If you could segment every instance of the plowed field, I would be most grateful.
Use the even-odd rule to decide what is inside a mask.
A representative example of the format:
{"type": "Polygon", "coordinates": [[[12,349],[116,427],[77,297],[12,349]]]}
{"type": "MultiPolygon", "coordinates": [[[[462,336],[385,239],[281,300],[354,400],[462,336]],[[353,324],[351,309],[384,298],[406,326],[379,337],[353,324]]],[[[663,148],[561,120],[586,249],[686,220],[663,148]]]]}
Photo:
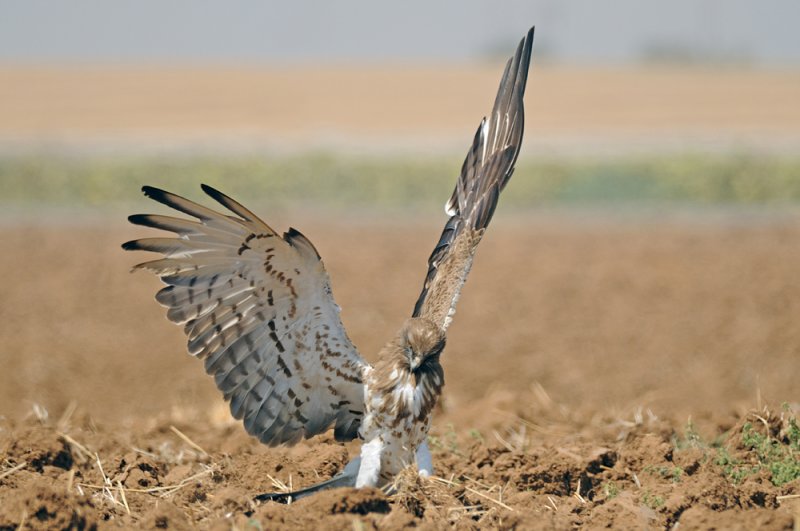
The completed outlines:
{"type": "MultiPolygon", "coordinates": [[[[6,224],[0,228],[3,250],[0,260],[0,528],[105,527],[391,529],[406,527],[561,529],[585,527],[713,529],[792,529],[800,519],[800,481],[797,476],[800,431],[792,420],[799,407],[800,309],[800,226],[797,216],[735,212],[676,215],[567,211],[505,216],[501,212],[481,246],[452,327],[443,361],[447,381],[442,407],[435,415],[431,441],[437,477],[432,480],[402,477],[393,496],[374,490],[333,490],[289,505],[252,503],[252,495],[289,485],[297,488],[334,475],[358,448],[336,444],[328,435],[287,450],[264,448],[234,423],[201,365],[187,355],[181,330],[167,322],[153,297],[159,283],[148,275],[127,272],[139,257],[121,251],[119,244],[145,232],[115,220],[6,224]]],[[[369,361],[411,310],[422,280],[425,261],[444,221],[319,216],[293,211],[291,223],[313,240],[326,261],[350,336],[369,361]]],[[[279,229],[290,221],[266,217],[279,229]]]]}

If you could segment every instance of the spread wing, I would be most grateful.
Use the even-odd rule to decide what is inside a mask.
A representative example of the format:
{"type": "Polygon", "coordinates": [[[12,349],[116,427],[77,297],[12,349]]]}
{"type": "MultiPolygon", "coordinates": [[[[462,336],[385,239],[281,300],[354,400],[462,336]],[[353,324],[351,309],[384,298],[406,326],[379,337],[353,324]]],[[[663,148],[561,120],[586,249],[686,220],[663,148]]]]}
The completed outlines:
{"type": "Polygon", "coordinates": [[[158,275],[167,286],[158,292],[155,299],[167,308],[168,319],[184,325],[190,354],[204,361],[206,369],[224,395],[235,418],[242,419],[247,432],[269,445],[291,444],[324,431],[335,423],[335,437],[341,441],[355,438],[363,412],[363,375],[368,367],[347,336],[331,291],[328,274],[312,243],[293,228],[281,236],[240,204],[205,184],[202,190],[236,215],[224,215],[176,195],[151,187],[142,188],[146,196],[197,219],[193,220],[160,215],[135,215],[128,218],[132,223],[176,233],[176,238],[145,238],[123,244],[123,249],[159,252],[165,257],[139,264],[133,269],[147,269],[158,275]]]}
{"type": "Polygon", "coordinates": [[[514,55],[507,63],[491,114],[481,122],[465,160],[454,191],[445,208],[450,217],[428,262],[428,270],[422,291],[416,303],[413,317],[427,317],[446,330],[452,318],[460,291],[468,275],[476,248],[494,213],[500,193],[511,177],[521,144],[524,125],[523,99],[530,60],[534,31],[533,27],[519,44],[514,55]]]}

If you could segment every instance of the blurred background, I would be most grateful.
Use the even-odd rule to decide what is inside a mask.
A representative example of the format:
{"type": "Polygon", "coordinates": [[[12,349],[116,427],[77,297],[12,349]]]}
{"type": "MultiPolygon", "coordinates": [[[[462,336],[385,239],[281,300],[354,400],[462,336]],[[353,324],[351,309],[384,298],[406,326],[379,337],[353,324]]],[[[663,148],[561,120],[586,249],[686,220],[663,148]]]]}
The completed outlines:
{"type": "Polygon", "coordinates": [[[798,390],[790,369],[800,353],[800,268],[800,36],[800,4],[792,0],[611,0],[486,2],[475,0],[382,4],[361,0],[337,2],[205,1],[0,0],[0,275],[0,414],[23,417],[35,403],[56,411],[75,403],[108,422],[176,408],[220,405],[212,384],[186,355],[180,330],[167,324],[152,297],[159,282],[127,271],[139,259],[119,250],[119,243],[144,234],[124,223],[128,213],[165,210],[144,200],[138,189],[147,183],[199,198],[202,181],[241,199],[279,230],[293,225],[308,235],[326,259],[346,325],[368,360],[395,330],[415,300],[426,259],[444,221],[441,213],[480,118],[490,110],[504,63],[531,24],[537,28],[526,100],[526,136],[517,169],[479,256],[453,328],[446,365],[451,412],[473,399],[542,386],[559,402],[694,411],[752,402],[757,395],[788,401],[798,390]]]}
{"type": "Polygon", "coordinates": [[[512,0],[501,5],[478,1],[429,3],[415,0],[394,7],[353,0],[331,5],[238,1],[109,2],[85,0],[56,5],[42,0],[19,2],[0,2],[0,200],[7,206],[109,207],[109,201],[126,201],[141,181],[157,181],[186,193],[201,177],[212,181],[224,174],[225,189],[285,203],[323,198],[327,204],[391,207],[440,202],[481,116],[488,111],[503,64],[528,26],[537,24],[534,81],[529,87],[527,133],[521,163],[532,178],[515,184],[505,201],[525,208],[534,203],[631,201],[785,203],[800,197],[796,156],[800,142],[800,41],[794,27],[800,7],[790,0],[751,1],[681,0],[670,2],[615,0],[607,3],[512,0]]]}

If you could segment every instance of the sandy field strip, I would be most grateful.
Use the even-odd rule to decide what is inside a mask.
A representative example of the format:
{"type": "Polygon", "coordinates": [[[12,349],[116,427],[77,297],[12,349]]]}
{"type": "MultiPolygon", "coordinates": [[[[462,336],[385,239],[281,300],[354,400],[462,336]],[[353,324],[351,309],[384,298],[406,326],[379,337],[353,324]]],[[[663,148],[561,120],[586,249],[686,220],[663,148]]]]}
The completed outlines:
{"type": "MultiPolygon", "coordinates": [[[[0,70],[0,138],[32,141],[84,137],[99,140],[111,138],[225,138],[232,142],[253,138],[269,143],[335,142],[344,138],[367,142],[404,140],[423,146],[429,141],[463,144],[482,114],[489,110],[502,64],[480,66],[304,67],[74,67],[3,66],[0,70]]],[[[527,94],[528,140],[617,136],[631,140],[645,134],[657,138],[726,136],[754,141],[760,138],[800,137],[800,71],[690,68],[572,68],[535,65],[527,94]]]]}

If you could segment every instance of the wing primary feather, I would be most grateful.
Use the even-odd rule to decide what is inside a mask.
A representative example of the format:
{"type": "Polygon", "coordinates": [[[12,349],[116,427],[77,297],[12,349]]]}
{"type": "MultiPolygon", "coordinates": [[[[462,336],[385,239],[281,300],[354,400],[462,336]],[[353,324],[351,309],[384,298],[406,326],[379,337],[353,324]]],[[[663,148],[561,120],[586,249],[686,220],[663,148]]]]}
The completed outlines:
{"type": "Polygon", "coordinates": [[[136,214],[128,217],[129,222],[136,225],[168,231],[183,236],[191,236],[195,239],[208,241],[228,238],[232,235],[238,235],[240,230],[233,230],[227,226],[213,227],[203,223],[188,219],[156,214],[136,214]]]}
{"type": "Polygon", "coordinates": [[[245,220],[262,226],[262,228],[270,233],[275,234],[275,231],[262,220],[248,209],[225,194],[206,184],[201,184],[202,190],[216,201],[245,220]]]}
{"type": "Polygon", "coordinates": [[[174,209],[202,220],[207,221],[217,218],[220,215],[201,205],[177,195],[158,188],[146,185],[141,188],[145,196],[174,209]]]}

